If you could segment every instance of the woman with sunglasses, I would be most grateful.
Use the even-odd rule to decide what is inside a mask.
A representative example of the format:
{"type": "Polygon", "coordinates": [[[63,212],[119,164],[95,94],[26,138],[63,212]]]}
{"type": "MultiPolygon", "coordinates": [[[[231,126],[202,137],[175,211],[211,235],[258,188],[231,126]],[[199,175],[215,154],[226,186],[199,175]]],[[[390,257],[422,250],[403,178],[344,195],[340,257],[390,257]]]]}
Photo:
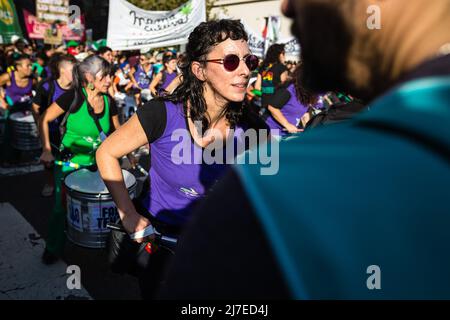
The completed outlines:
{"type": "Polygon", "coordinates": [[[131,81],[133,85],[132,93],[134,94],[136,105],[139,106],[141,105],[141,91],[143,90],[150,89],[150,84],[152,80],[153,74],[153,55],[150,53],[140,54],[139,62],[136,67],[134,67],[130,70],[129,75],[131,81]]]}
{"type": "MultiPolygon", "coordinates": [[[[256,115],[250,114],[243,104],[251,71],[256,69],[259,59],[251,54],[247,42],[247,35],[240,21],[225,20],[202,22],[191,34],[186,49],[186,55],[179,65],[182,73],[181,83],[171,95],[153,100],[144,105],[128,122],[105,141],[97,152],[97,163],[101,175],[112,195],[117,206],[122,223],[132,239],[142,243],[144,236],[152,232],[153,225],[157,230],[161,227],[176,235],[190,217],[192,208],[224,173],[228,166],[220,163],[209,164],[193,159],[199,150],[201,156],[208,151],[208,146],[230,139],[237,141],[242,138],[246,129],[267,129],[265,123],[256,115]],[[119,158],[147,143],[151,143],[150,191],[143,194],[142,200],[132,202],[125,186],[119,164],[119,158]],[[180,143],[178,138],[172,139],[180,133],[187,133],[188,138],[183,140],[189,151],[188,162],[180,162],[181,155],[176,150],[180,143]],[[205,131],[213,128],[217,135],[205,131]]],[[[153,269],[139,276],[143,298],[149,298],[158,284],[162,270],[153,269]]]]}

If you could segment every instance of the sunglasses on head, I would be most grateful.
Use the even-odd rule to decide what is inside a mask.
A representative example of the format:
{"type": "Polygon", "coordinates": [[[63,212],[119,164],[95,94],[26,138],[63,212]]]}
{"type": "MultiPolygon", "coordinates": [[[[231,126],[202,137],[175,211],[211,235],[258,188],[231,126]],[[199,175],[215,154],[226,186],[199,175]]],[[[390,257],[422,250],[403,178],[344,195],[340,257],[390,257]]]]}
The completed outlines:
{"type": "Polygon", "coordinates": [[[259,62],[259,60],[257,56],[252,54],[248,55],[243,58],[238,58],[240,57],[235,54],[228,54],[230,55],[226,55],[223,59],[217,59],[203,60],[203,62],[210,62],[219,63],[223,64],[223,65],[225,69],[226,70],[230,72],[236,70],[239,66],[241,60],[243,60],[247,66],[250,71],[251,71],[255,70],[258,66],[259,62]]]}

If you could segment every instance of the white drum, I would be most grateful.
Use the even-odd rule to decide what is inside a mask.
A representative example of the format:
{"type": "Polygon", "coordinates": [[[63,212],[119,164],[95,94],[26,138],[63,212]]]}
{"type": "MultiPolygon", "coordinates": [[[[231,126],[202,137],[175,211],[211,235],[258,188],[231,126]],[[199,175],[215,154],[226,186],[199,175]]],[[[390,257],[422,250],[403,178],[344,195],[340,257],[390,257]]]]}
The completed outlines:
{"type": "Polygon", "coordinates": [[[141,99],[143,103],[144,101],[144,103],[149,101],[153,99],[151,92],[149,89],[145,89],[141,90],[141,99]]]}
{"type": "Polygon", "coordinates": [[[23,151],[36,150],[41,148],[41,143],[39,137],[38,129],[34,119],[31,112],[17,112],[10,115],[9,119],[11,123],[11,144],[15,149],[23,151]]]}
{"type": "MultiPolygon", "coordinates": [[[[106,227],[109,222],[115,223],[119,218],[118,212],[112,198],[98,172],[98,171],[93,172],[87,169],[80,169],[67,175],[64,181],[66,189],[67,211],[67,237],[74,243],[81,246],[91,248],[102,248],[106,247],[106,243],[110,230],[106,227]]],[[[125,184],[132,199],[136,194],[136,178],[129,172],[122,169],[125,184]]]]}

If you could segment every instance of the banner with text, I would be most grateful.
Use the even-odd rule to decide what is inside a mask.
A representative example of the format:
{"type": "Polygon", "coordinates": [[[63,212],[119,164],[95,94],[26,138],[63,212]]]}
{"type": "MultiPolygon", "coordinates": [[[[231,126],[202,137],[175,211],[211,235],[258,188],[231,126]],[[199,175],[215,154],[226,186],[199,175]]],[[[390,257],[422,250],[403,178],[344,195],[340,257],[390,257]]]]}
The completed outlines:
{"type": "MultiPolygon", "coordinates": [[[[30,39],[44,39],[45,37],[46,30],[51,29],[52,24],[47,23],[39,21],[36,16],[32,15],[31,13],[24,9],[23,13],[27,32],[30,39]]],[[[74,18],[74,24],[69,25],[65,24],[61,25],[53,25],[57,28],[57,32],[61,31],[63,40],[71,40],[82,41],[84,37],[84,33],[85,29],[84,24],[84,16],[82,15],[74,18]],[[70,28],[75,26],[77,28],[70,28]]]]}
{"type": "Polygon", "coordinates": [[[63,22],[67,23],[69,19],[69,0],[36,0],[36,14],[39,21],[43,22],[52,23],[57,21],[59,22],[63,22]]]}
{"type": "Polygon", "coordinates": [[[141,9],[124,0],[110,0],[109,7],[109,16],[107,38],[107,45],[114,50],[126,50],[143,49],[169,46],[187,43],[188,37],[194,28],[202,22],[206,21],[206,13],[205,0],[191,0],[187,2],[182,6],[172,11],[149,11],[141,9]]]}

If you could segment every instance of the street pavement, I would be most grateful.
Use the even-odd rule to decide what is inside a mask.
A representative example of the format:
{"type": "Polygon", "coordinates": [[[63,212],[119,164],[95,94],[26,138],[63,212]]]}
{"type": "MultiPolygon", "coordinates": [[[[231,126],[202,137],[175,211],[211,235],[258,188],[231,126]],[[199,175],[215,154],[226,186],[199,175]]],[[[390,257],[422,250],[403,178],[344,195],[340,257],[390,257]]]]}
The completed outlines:
{"type": "MultiPolygon", "coordinates": [[[[92,249],[80,247],[67,240],[63,260],[51,266],[44,265],[41,261],[41,257],[45,244],[44,240],[47,235],[47,225],[53,202],[53,197],[45,198],[41,196],[41,191],[45,183],[45,172],[42,165],[33,165],[5,169],[0,167],[0,299],[16,299],[61,300],[88,299],[103,300],[118,299],[123,300],[134,299],[140,299],[137,279],[131,276],[114,274],[108,269],[106,249],[92,249]],[[81,284],[81,288],[73,288],[68,284],[72,278],[73,266],[79,267],[81,284]]],[[[139,159],[142,166],[148,170],[148,156],[144,155],[139,159]]],[[[142,179],[137,179],[140,184],[142,179]]]]}

